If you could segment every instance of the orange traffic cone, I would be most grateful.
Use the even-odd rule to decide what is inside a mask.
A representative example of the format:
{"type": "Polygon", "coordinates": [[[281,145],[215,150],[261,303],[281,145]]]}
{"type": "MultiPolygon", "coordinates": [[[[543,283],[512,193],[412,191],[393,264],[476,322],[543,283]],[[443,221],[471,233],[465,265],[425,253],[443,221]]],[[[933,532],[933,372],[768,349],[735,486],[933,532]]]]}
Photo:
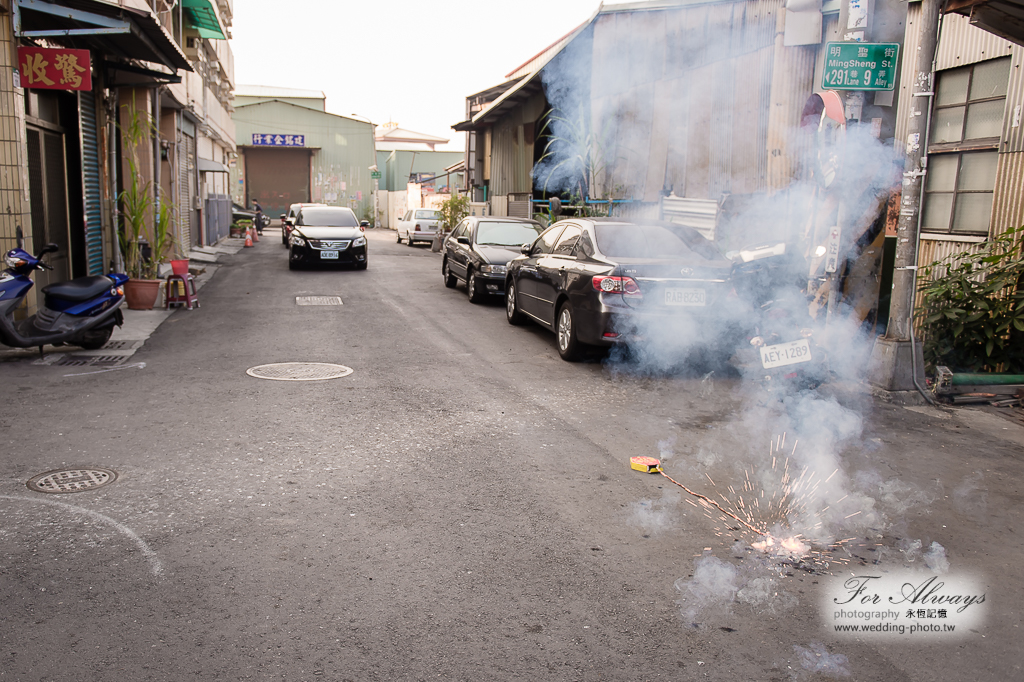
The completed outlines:
{"type": "Polygon", "coordinates": [[[251,232],[251,230],[246,230],[246,237],[244,247],[253,247],[253,242],[251,232]]]}
{"type": "Polygon", "coordinates": [[[259,232],[256,228],[252,228],[252,236],[254,241],[257,242],[259,241],[259,232]]]}

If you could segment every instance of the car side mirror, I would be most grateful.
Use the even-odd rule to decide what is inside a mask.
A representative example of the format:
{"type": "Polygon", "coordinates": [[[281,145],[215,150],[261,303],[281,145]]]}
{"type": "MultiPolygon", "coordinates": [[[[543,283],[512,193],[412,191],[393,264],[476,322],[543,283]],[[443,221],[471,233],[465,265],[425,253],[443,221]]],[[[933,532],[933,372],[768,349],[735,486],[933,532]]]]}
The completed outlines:
{"type": "Polygon", "coordinates": [[[521,253],[525,255],[530,255],[532,250],[532,245],[531,243],[527,243],[522,245],[521,249],[521,253]]]}
{"type": "Polygon", "coordinates": [[[461,244],[468,245],[470,244],[470,241],[468,237],[463,236],[459,236],[458,238],[457,236],[457,242],[461,244]]]}
{"type": "Polygon", "coordinates": [[[286,216],[286,214],[280,214],[280,216],[279,217],[282,222],[285,220],[286,216]]]}
{"type": "Polygon", "coordinates": [[[363,220],[359,223],[361,228],[365,228],[370,226],[370,224],[368,220],[363,220]]]}

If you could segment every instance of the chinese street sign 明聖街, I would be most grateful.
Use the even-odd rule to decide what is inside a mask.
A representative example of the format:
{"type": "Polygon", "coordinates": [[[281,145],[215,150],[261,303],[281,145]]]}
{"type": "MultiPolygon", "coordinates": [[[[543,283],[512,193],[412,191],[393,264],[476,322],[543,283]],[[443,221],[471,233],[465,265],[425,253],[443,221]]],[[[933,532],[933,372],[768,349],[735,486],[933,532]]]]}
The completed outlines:
{"type": "Polygon", "coordinates": [[[828,42],[825,51],[825,62],[822,78],[822,88],[840,90],[894,90],[896,69],[899,50],[899,45],[895,43],[888,43],[828,42]]]}
{"type": "Polygon", "coordinates": [[[304,135],[286,134],[268,134],[252,133],[252,146],[275,146],[298,147],[304,147],[304,135]]]}
{"type": "Polygon", "coordinates": [[[92,90],[90,51],[81,49],[26,47],[18,47],[18,60],[20,71],[20,84],[22,88],[67,90],[92,90]]]}

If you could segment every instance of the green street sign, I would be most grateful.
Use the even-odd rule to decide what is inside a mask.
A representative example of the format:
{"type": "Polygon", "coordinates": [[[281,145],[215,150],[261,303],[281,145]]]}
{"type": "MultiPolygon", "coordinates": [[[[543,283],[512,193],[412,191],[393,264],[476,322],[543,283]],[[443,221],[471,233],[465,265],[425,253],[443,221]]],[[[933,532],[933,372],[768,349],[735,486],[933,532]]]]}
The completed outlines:
{"type": "Polygon", "coordinates": [[[381,179],[382,175],[380,171],[372,171],[371,174],[371,179],[381,179]]]}
{"type": "Polygon", "coordinates": [[[822,78],[822,89],[851,90],[894,90],[899,50],[899,44],[890,43],[828,42],[825,51],[825,63],[822,78]]]}

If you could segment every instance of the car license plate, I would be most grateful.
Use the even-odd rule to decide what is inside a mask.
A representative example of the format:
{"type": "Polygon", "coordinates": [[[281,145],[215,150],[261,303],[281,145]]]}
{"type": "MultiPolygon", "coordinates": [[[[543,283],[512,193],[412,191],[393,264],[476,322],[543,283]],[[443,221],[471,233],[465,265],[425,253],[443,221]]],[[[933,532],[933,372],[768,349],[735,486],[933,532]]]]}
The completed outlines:
{"type": "Polygon", "coordinates": [[[700,288],[667,288],[665,291],[665,304],[675,306],[689,306],[702,307],[706,305],[706,293],[704,289],[700,288]]]}
{"type": "Polygon", "coordinates": [[[800,340],[768,346],[764,346],[759,349],[763,368],[769,369],[808,362],[812,360],[810,344],[806,338],[800,340]]]}
{"type": "Polygon", "coordinates": [[[339,252],[335,250],[325,250],[320,252],[321,259],[338,259],[339,255],[339,252]]]}

